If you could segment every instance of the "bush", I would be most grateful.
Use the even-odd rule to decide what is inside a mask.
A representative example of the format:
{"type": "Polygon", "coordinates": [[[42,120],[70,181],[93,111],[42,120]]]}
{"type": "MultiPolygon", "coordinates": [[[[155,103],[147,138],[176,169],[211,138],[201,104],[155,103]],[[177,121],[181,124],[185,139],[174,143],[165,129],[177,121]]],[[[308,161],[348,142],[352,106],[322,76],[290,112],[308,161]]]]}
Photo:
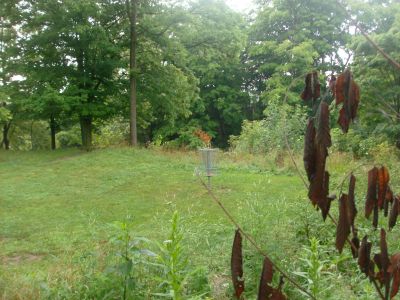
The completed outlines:
{"type": "Polygon", "coordinates": [[[73,126],[70,130],[61,131],[56,135],[56,139],[58,144],[60,148],[76,147],[81,145],[81,136],[80,127],[78,126],[73,126]]]}
{"type": "Polygon", "coordinates": [[[125,144],[129,138],[129,133],[130,129],[129,122],[123,118],[119,117],[118,118],[114,118],[105,123],[100,126],[94,135],[93,140],[93,144],[98,147],[105,147],[113,145],[118,145],[125,144]]]}
{"type": "Polygon", "coordinates": [[[232,136],[230,140],[230,145],[234,151],[265,154],[273,150],[280,150],[286,148],[285,134],[287,136],[289,143],[294,150],[299,150],[303,148],[303,142],[304,130],[307,118],[306,109],[300,106],[293,106],[271,103],[264,112],[265,119],[257,121],[245,121],[242,126],[242,133],[238,136],[232,136]]]}
{"type": "Polygon", "coordinates": [[[391,153],[396,152],[395,147],[389,144],[386,136],[382,135],[373,134],[365,135],[356,130],[350,129],[347,134],[343,134],[339,128],[335,128],[331,130],[333,151],[347,152],[351,154],[356,158],[360,158],[364,157],[369,158],[376,158],[389,157],[391,153]]]}

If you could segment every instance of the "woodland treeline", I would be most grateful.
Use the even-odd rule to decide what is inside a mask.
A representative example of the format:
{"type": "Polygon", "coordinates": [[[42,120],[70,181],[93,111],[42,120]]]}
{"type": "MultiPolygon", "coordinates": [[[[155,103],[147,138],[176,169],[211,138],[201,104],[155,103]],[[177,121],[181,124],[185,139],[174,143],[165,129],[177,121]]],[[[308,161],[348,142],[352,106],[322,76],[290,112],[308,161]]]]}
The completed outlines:
{"type": "Polygon", "coordinates": [[[358,120],[349,133],[363,141],[371,138],[384,140],[400,147],[400,73],[386,61],[352,24],[343,6],[381,48],[396,60],[400,61],[400,4],[394,0],[357,0],[346,3],[334,1],[308,0],[258,0],[254,9],[245,15],[234,11],[221,0],[171,1],[141,0],[5,0],[1,2],[0,61],[0,103],[1,147],[7,149],[34,149],[76,146],[89,149],[95,146],[124,142],[161,145],[166,144],[176,147],[197,147],[201,142],[195,132],[202,131],[213,137],[212,145],[225,148],[232,144],[248,143],[253,150],[259,133],[271,138],[271,144],[279,147],[275,133],[286,125],[281,123],[283,113],[288,116],[289,138],[295,142],[304,132],[306,116],[311,113],[306,106],[297,102],[304,85],[303,75],[313,70],[319,71],[320,82],[329,82],[329,77],[350,68],[358,82],[362,93],[358,120]]]}

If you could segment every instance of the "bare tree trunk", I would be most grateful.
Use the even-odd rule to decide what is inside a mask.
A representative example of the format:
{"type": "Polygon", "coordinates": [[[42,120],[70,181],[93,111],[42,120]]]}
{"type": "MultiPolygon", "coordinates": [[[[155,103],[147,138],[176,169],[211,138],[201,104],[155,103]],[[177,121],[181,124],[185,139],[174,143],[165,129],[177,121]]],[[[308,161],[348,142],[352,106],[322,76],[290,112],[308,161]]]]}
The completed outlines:
{"type": "Polygon", "coordinates": [[[4,146],[5,150],[9,150],[10,146],[10,143],[8,135],[10,127],[11,127],[11,122],[8,122],[4,124],[3,129],[3,138],[2,143],[4,146]]]}
{"type": "Polygon", "coordinates": [[[50,118],[50,125],[51,143],[51,150],[55,150],[56,148],[56,124],[55,119],[52,115],[50,118]]]}
{"type": "Polygon", "coordinates": [[[129,72],[130,78],[130,142],[131,146],[137,146],[137,102],[136,87],[137,89],[136,80],[136,61],[137,39],[137,30],[136,26],[137,18],[137,4],[138,0],[126,0],[127,11],[130,23],[130,68],[129,72]]]}
{"type": "Polygon", "coordinates": [[[80,120],[81,131],[82,143],[82,148],[87,151],[90,151],[92,148],[92,118],[89,116],[85,117],[81,117],[80,120]]]}

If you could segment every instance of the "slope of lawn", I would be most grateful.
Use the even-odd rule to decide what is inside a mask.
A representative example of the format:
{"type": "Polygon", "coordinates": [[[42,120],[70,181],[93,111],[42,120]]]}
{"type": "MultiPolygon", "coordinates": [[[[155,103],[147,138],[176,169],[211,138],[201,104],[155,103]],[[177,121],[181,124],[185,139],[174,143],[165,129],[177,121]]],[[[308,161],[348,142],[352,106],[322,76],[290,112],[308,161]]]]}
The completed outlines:
{"type": "MultiPolygon", "coordinates": [[[[83,258],[107,246],[109,237],[108,224],[132,217],[134,234],[160,242],[167,239],[172,213],[178,211],[184,233],[184,244],[192,265],[206,266],[211,283],[217,277],[216,289],[228,286],[231,243],[235,228],[226,219],[219,208],[211,199],[194,174],[200,160],[196,153],[172,153],[141,149],[117,148],[86,153],[76,150],[45,152],[0,152],[0,289],[3,299],[29,299],[40,298],[43,287],[62,283],[73,287],[77,271],[83,258]]],[[[306,199],[306,192],[300,179],[289,172],[263,168],[251,163],[235,162],[221,154],[219,175],[213,178],[212,186],[215,193],[243,226],[252,233],[263,248],[282,265],[290,265],[292,260],[301,250],[301,239],[307,230],[307,216],[318,215],[314,213],[306,199]]],[[[256,288],[262,261],[260,257],[258,266],[248,266],[253,272],[248,285],[256,288]]],[[[246,257],[257,257],[251,247],[245,243],[246,257]]],[[[214,299],[223,299],[216,290],[214,299]]]]}

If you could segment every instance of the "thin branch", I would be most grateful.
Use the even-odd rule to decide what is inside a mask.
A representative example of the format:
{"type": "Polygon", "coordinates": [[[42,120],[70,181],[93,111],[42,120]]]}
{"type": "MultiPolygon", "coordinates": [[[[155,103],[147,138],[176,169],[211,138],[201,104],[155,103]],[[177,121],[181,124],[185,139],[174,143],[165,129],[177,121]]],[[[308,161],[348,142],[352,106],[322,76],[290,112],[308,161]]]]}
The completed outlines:
{"type": "Polygon", "coordinates": [[[363,29],[357,21],[353,19],[350,13],[343,4],[342,4],[338,1],[336,1],[336,2],[346,15],[351,24],[357,28],[360,32],[373,47],[388,61],[396,68],[400,71],[400,64],[395,60],[387,53],[375,42],[370,38],[370,37],[363,29]]]}
{"type": "MultiPolygon", "coordinates": [[[[303,182],[306,189],[307,192],[309,188],[309,187],[305,180],[296,163],[293,154],[293,152],[288,141],[286,129],[287,119],[286,121],[286,116],[285,114],[284,121],[284,132],[286,144],[292,161],[297,171],[297,173],[303,182]]],[[[287,89],[284,100],[283,104],[286,104],[288,96],[290,89],[298,79],[305,76],[306,75],[302,75],[301,77],[294,78],[291,83],[287,89]]],[[[382,300],[386,300],[382,293],[374,279],[372,277],[372,280],[376,289],[382,300]]],[[[351,240],[347,237],[346,241],[347,241],[351,248],[357,252],[358,250],[357,248],[351,240]]],[[[327,216],[331,220],[333,224],[337,227],[338,224],[334,217],[328,212],[327,216]]],[[[345,180],[344,178],[342,186],[345,180]]]]}
{"type": "Polygon", "coordinates": [[[241,233],[250,243],[257,251],[260,254],[264,257],[267,257],[271,262],[274,268],[295,287],[302,292],[312,299],[315,300],[317,299],[306,290],[298,283],[294,280],[287,274],[276,264],[269,259],[268,255],[264,252],[251,235],[246,232],[225,207],[219,199],[215,195],[201,177],[197,175],[201,183],[207,191],[210,196],[218,206],[219,206],[230,221],[241,233]]]}
{"type": "MultiPolygon", "coordinates": [[[[287,127],[287,121],[286,114],[284,114],[284,137],[287,150],[294,166],[295,166],[296,170],[304,185],[307,191],[309,188],[309,186],[306,181],[295,160],[293,152],[291,148],[288,140],[287,127]]],[[[298,80],[305,77],[307,73],[305,73],[293,79],[288,87],[286,91],[285,96],[283,103],[285,105],[287,102],[288,97],[289,93],[290,90],[297,81],[298,80]]]]}
{"type": "Polygon", "coordinates": [[[335,190],[340,189],[339,195],[339,199],[341,197],[344,184],[347,179],[357,170],[361,167],[368,165],[370,163],[360,163],[360,164],[352,169],[342,180],[336,188],[337,189],[335,190]]]}

